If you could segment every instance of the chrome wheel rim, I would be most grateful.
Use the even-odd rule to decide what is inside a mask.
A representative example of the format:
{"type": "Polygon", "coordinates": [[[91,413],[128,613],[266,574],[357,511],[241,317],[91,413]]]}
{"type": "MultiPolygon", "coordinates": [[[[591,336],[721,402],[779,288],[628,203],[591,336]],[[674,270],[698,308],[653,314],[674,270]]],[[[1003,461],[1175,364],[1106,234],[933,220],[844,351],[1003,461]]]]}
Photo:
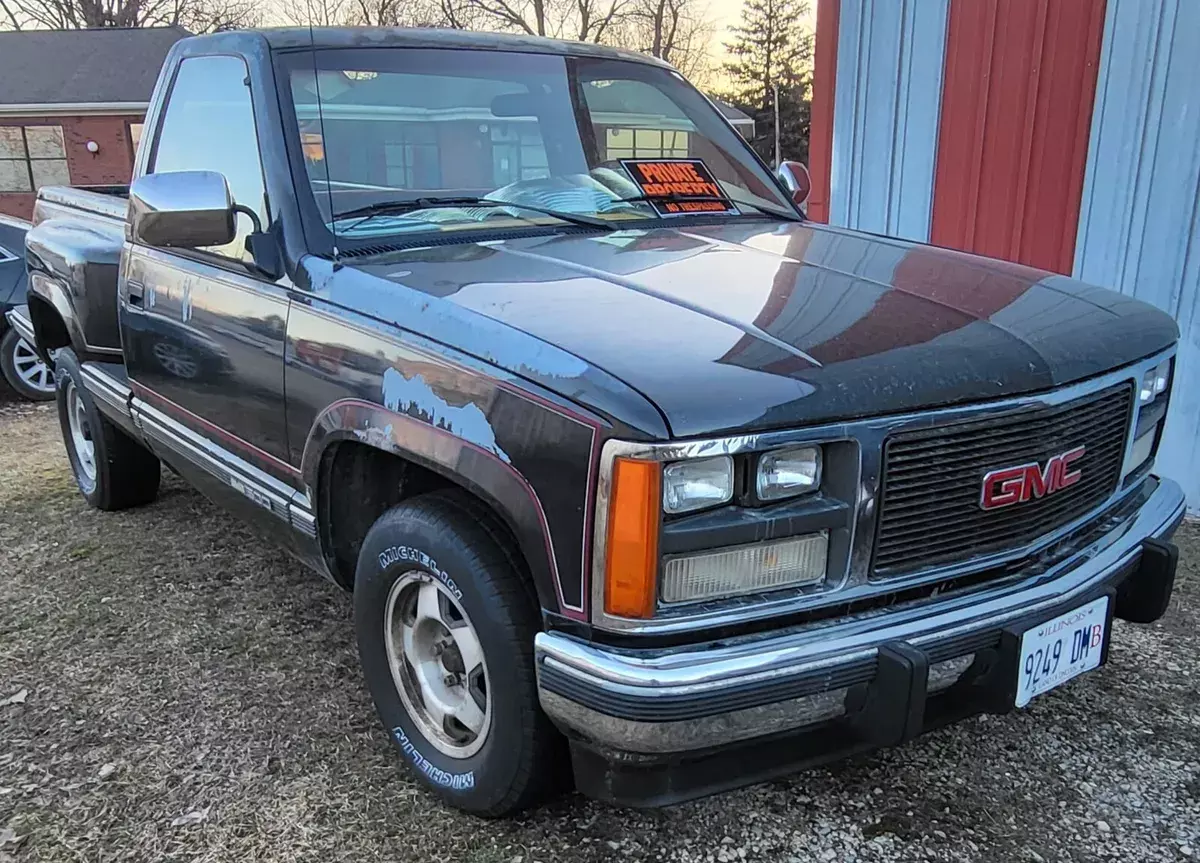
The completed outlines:
{"type": "Polygon", "coordinates": [[[13,367],[18,378],[29,388],[43,394],[49,394],[54,392],[55,386],[52,369],[41,358],[27,341],[23,339],[18,339],[13,350],[13,367]]]}
{"type": "Polygon", "coordinates": [[[94,484],[96,476],[95,448],[85,406],[73,381],[67,383],[66,398],[67,414],[72,446],[82,478],[90,485],[94,484]]]}
{"type": "Polygon", "coordinates": [[[392,586],[387,599],[384,624],[387,653],[393,680],[406,712],[417,725],[423,737],[440,752],[454,758],[467,758],[477,753],[487,740],[491,721],[490,685],[482,647],[476,632],[460,602],[443,583],[423,571],[413,570],[403,573],[392,586]]]}
{"type": "Polygon", "coordinates": [[[185,350],[168,342],[157,342],[152,346],[152,351],[155,357],[165,371],[174,376],[186,379],[196,378],[198,371],[198,366],[193,356],[185,350]]]}

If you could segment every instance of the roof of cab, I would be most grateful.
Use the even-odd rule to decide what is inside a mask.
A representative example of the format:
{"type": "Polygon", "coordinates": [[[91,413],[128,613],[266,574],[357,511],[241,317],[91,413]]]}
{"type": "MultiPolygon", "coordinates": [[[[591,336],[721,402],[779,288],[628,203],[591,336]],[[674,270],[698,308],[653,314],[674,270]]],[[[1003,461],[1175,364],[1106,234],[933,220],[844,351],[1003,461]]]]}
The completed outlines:
{"type": "Polygon", "coordinates": [[[618,59],[671,67],[663,61],[642,53],[592,44],[524,35],[428,28],[324,27],[294,27],[290,28],[269,28],[247,31],[235,31],[195,37],[185,41],[199,47],[203,41],[220,40],[224,43],[240,34],[263,38],[273,50],[299,49],[314,46],[318,49],[392,47],[509,51],[618,59]]]}

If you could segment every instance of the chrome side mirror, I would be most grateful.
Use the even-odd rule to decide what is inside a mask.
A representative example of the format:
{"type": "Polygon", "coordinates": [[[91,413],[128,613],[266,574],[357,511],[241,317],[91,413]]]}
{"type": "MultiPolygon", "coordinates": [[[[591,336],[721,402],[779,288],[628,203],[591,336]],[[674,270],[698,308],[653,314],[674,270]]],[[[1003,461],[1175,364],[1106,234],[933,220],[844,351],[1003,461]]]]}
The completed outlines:
{"type": "Polygon", "coordinates": [[[221,173],[209,171],[182,171],[150,174],[138,178],[130,188],[128,219],[130,240],[150,246],[193,248],[224,245],[232,241],[236,235],[235,208],[227,182],[221,173]]]}
{"type": "Polygon", "coordinates": [[[796,161],[782,161],[778,167],[776,173],[788,191],[793,201],[797,206],[802,207],[806,204],[812,185],[811,176],[807,167],[804,163],[796,161]]]}

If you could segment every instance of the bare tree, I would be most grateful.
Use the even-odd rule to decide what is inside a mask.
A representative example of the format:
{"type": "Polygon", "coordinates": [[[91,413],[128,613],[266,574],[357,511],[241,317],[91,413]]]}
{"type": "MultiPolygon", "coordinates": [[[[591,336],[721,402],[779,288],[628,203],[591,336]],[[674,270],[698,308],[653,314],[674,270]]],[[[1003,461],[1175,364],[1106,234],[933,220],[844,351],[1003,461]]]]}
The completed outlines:
{"type": "Polygon", "coordinates": [[[345,24],[354,25],[388,27],[438,27],[451,26],[441,0],[348,0],[343,20],[345,24]]]}
{"type": "Polygon", "coordinates": [[[714,33],[714,27],[710,11],[704,0],[632,0],[615,28],[615,38],[605,41],[629,47],[671,63],[692,80],[706,77],[709,63],[709,49],[714,33]]]}
{"type": "Polygon", "coordinates": [[[300,26],[337,26],[342,24],[350,0],[281,0],[278,6],[278,13],[285,23],[300,26]]]}
{"type": "Polygon", "coordinates": [[[625,10],[633,0],[441,0],[442,17],[447,25],[463,29],[492,29],[523,33],[530,35],[575,39],[581,41],[604,42],[616,24],[622,20],[625,10]]]}
{"type": "Polygon", "coordinates": [[[84,29],[114,27],[182,26],[194,32],[206,32],[256,25],[260,19],[260,14],[253,0],[0,0],[0,6],[14,28],[84,29]]]}

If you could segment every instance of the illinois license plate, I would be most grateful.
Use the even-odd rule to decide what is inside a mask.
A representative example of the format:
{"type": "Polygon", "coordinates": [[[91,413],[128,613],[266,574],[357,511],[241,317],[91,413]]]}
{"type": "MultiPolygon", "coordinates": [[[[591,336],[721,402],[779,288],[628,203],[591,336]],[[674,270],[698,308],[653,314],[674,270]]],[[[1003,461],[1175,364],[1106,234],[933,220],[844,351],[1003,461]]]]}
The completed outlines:
{"type": "Polygon", "coordinates": [[[1109,597],[1104,596],[1069,612],[1039,624],[1023,633],[1020,646],[1016,706],[1023,707],[1034,697],[1098,666],[1101,661],[1104,643],[1107,636],[1107,613],[1109,597]]]}

